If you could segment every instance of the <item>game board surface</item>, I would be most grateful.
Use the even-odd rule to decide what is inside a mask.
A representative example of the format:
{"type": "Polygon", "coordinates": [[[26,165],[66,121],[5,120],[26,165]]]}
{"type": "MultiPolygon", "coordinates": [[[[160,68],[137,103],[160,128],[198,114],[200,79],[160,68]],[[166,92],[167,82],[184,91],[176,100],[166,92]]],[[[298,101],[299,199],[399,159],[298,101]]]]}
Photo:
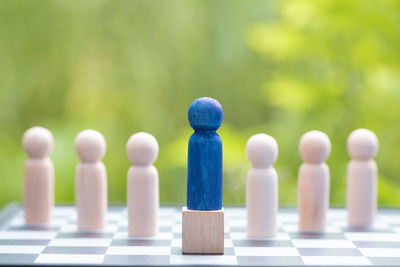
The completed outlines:
{"type": "Polygon", "coordinates": [[[110,207],[107,218],[107,228],[102,232],[78,232],[76,226],[76,217],[75,208],[71,206],[57,206],[54,212],[54,221],[50,227],[28,227],[24,225],[22,208],[17,205],[9,205],[0,215],[0,265],[39,265],[44,264],[89,265],[117,265],[122,266],[165,265],[229,265],[252,266],[257,265],[292,266],[315,265],[353,265],[400,266],[400,210],[380,210],[375,228],[369,232],[351,231],[346,228],[346,214],[344,209],[330,209],[328,216],[329,225],[325,234],[300,234],[297,229],[297,213],[295,209],[281,209],[278,217],[279,225],[279,233],[274,239],[250,239],[246,237],[246,213],[244,208],[235,208],[225,207],[225,255],[181,255],[181,209],[177,207],[161,207],[159,217],[159,236],[152,238],[129,238],[127,234],[127,215],[125,207],[110,207]]]}

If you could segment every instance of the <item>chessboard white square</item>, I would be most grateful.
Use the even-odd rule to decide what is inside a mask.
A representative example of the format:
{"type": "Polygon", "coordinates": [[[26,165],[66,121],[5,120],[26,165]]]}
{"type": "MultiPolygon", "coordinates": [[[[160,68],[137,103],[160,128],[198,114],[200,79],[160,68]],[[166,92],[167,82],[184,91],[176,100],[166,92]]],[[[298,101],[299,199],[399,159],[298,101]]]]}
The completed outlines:
{"type": "Polygon", "coordinates": [[[36,258],[35,263],[38,264],[100,264],[102,263],[104,259],[104,255],[84,254],[41,254],[36,258]]]}
{"type": "Polygon", "coordinates": [[[302,248],[356,248],[356,247],[352,241],[335,239],[336,240],[330,239],[293,239],[292,242],[293,243],[295,247],[302,248]]]}
{"type": "Polygon", "coordinates": [[[73,206],[57,206],[56,208],[52,210],[53,216],[55,216],[70,217],[72,215],[76,214],[76,208],[73,206]]]}
{"type": "Polygon", "coordinates": [[[126,227],[128,226],[128,220],[124,218],[120,220],[119,225],[119,226],[126,227]]]}
{"type": "Polygon", "coordinates": [[[25,219],[21,216],[17,216],[13,218],[8,224],[10,226],[14,226],[25,225],[25,219]]]}
{"type": "Polygon", "coordinates": [[[400,242],[400,234],[388,233],[359,233],[348,232],[344,233],[345,237],[353,241],[381,241],[396,242],[400,242]]]}
{"type": "Polygon", "coordinates": [[[164,226],[169,227],[173,225],[175,223],[171,220],[167,219],[163,219],[158,221],[159,226],[164,226]]]}
{"type": "Polygon", "coordinates": [[[33,246],[15,245],[0,245],[0,254],[40,254],[45,248],[45,246],[33,246]]]}
{"type": "Polygon", "coordinates": [[[149,247],[145,246],[110,246],[105,254],[110,255],[155,255],[153,256],[162,255],[170,255],[171,251],[171,247],[159,246],[152,246],[149,250],[149,247]]]}
{"type": "Polygon", "coordinates": [[[373,229],[387,229],[389,225],[390,221],[380,219],[376,219],[378,220],[375,220],[373,227],[373,229]]]}
{"type": "Polygon", "coordinates": [[[345,220],[347,219],[347,215],[344,211],[343,209],[334,209],[330,208],[328,214],[328,221],[341,220],[339,221],[345,220]]]}
{"type": "Polygon", "coordinates": [[[299,254],[296,248],[292,247],[236,247],[234,249],[235,251],[235,255],[238,256],[285,256],[283,257],[290,256],[299,256],[299,254]]]}
{"type": "Polygon", "coordinates": [[[173,239],[171,242],[171,246],[174,247],[182,247],[182,239],[173,239]]]}
{"type": "Polygon", "coordinates": [[[50,231],[3,231],[1,232],[0,233],[0,239],[18,239],[33,240],[37,240],[52,239],[56,237],[57,233],[58,232],[50,231]]]}
{"type": "Polygon", "coordinates": [[[298,225],[296,224],[291,224],[287,223],[287,224],[282,225],[282,228],[285,232],[290,233],[295,233],[299,232],[298,225]]]}
{"type": "MultiPolygon", "coordinates": [[[[298,227],[298,224],[286,224],[282,225],[283,230],[288,233],[296,233],[301,232],[298,227]]],[[[324,233],[339,233],[343,232],[339,229],[341,228],[334,227],[333,225],[329,225],[324,231],[324,233]]]]}
{"type": "Polygon", "coordinates": [[[234,247],[233,242],[231,239],[224,239],[224,247],[234,247]]]}
{"type": "Polygon", "coordinates": [[[248,237],[246,232],[231,232],[230,235],[231,239],[234,240],[290,240],[290,236],[286,233],[280,232],[278,232],[276,236],[273,237],[263,238],[248,237]]]}
{"type": "Polygon", "coordinates": [[[59,227],[63,225],[67,222],[68,218],[53,218],[50,223],[40,224],[31,224],[27,225],[25,221],[25,218],[21,216],[22,217],[16,217],[8,223],[9,226],[20,227],[30,226],[33,227],[59,227]]]}
{"type": "Polygon", "coordinates": [[[117,211],[119,212],[113,211],[114,212],[108,211],[108,213],[106,215],[106,220],[107,222],[112,221],[120,221],[123,217],[122,212],[117,211]]]}
{"type": "Polygon", "coordinates": [[[159,211],[159,215],[160,217],[165,216],[172,216],[176,214],[177,214],[181,215],[180,214],[176,208],[172,207],[163,206],[165,207],[160,207],[159,211]]]}
{"type": "Polygon", "coordinates": [[[378,220],[383,220],[381,221],[389,222],[391,224],[400,224],[400,216],[393,214],[379,214],[378,216],[378,220]]]}
{"type": "Polygon", "coordinates": [[[227,217],[231,220],[234,220],[234,218],[246,218],[247,213],[245,209],[239,208],[229,208],[224,211],[226,216],[227,217]]]}
{"type": "Polygon", "coordinates": [[[231,227],[241,227],[246,228],[247,226],[247,221],[242,219],[233,219],[235,220],[227,221],[227,224],[231,227]]]}
{"type": "Polygon", "coordinates": [[[364,256],[369,257],[400,257],[400,248],[359,248],[359,249],[364,256]]]}
{"type": "Polygon", "coordinates": [[[237,265],[237,261],[235,256],[215,255],[172,255],[170,259],[170,264],[175,265],[237,265]]]}
{"type": "Polygon", "coordinates": [[[339,256],[341,257],[335,256],[302,256],[302,259],[305,265],[310,265],[327,266],[331,265],[335,266],[339,266],[339,265],[343,266],[358,265],[356,266],[365,265],[372,265],[372,264],[367,258],[359,256],[339,256]]]}
{"type": "Polygon", "coordinates": [[[112,233],[116,232],[119,226],[116,224],[107,224],[104,230],[87,230],[83,231],[78,229],[78,227],[76,223],[71,223],[63,226],[60,230],[60,232],[65,233],[112,233]]]}
{"type": "Polygon", "coordinates": [[[172,229],[172,232],[175,233],[182,233],[182,226],[180,225],[174,225],[172,229]]]}
{"type": "Polygon", "coordinates": [[[64,246],[66,247],[71,246],[75,246],[84,247],[82,246],[91,247],[107,247],[111,244],[112,240],[111,238],[94,238],[96,239],[88,238],[59,238],[51,241],[48,246],[64,246]]]}
{"type": "Polygon", "coordinates": [[[281,213],[283,214],[278,214],[278,222],[284,224],[282,223],[286,223],[297,224],[298,220],[298,217],[296,213],[281,213]]]}
{"type": "MultiPolygon", "coordinates": [[[[381,221],[375,221],[375,222],[372,228],[368,230],[376,231],[379,231],[388,229],[389,225],[388,223],[381,221]]],[[[348,223],[347,220],[339,220],[331,222],[333,223],[330,224],[336,227],[343,228],[344,228],[348,227],[348,223]]]]}
{"type": "Polygon", "coordinates": [[[128,235],[128,232],[124,231],[126,232],[116,232],[113,237],[113,239],[120,240],[171,240],[173,236],[172,233],[166,232],[159,232],[156,236],[152,237],[132,237],[128,235]]]}

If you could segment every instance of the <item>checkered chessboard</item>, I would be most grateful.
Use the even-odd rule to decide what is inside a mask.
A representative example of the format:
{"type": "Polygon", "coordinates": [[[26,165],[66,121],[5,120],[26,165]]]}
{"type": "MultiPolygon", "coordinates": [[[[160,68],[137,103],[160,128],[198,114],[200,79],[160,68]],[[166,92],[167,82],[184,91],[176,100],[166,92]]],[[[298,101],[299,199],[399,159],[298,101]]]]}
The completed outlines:
{"type": "Polygon", "coordinates": [[[279,233],[275,238],[265,239],[251,239],[246,237],[246,213],[244,208],[225,208],[225,255],[181,255],[181,210],[177,207],[161,207],[159,217],[159,235],[153,238],[129,238],[127,232],[127,213],[125,207],[110,207],[107,217],[107,228],[100,232],[78,232],[76,225],[76,213],[73,206],[60,206],[55,208],[53,224],[47,227],[29,227],[24,225],[23,212],[21,206],[9,206],[0,214],[0,264],[5,265],[65,264],[70,265],[128,265],[132,266],[155,265],[229,265],[249,266],[260,265],[300,266],[307,265],[359,265],[400,266],[400,210],[380,210],[375,228],[369,232],[352,231],[346,227],[346,212],[342,209],[330,209],[329,214],[329,224],[325,234],[302,234],[297,231],[297,212],[293,209],[281,209],[278,217],[279,225],[279,233]]]}

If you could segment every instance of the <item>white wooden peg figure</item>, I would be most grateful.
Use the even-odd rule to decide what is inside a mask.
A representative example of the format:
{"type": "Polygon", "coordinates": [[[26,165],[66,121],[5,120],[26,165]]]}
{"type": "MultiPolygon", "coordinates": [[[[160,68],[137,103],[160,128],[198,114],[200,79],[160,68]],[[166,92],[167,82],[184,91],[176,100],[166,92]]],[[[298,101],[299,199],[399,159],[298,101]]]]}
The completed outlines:
{"type": "Polygon", "coordinates": [[[347,199],[348,222],[350,227],[364,228],[368,228],[373,225],[377,208],[377,165],[373,159],[377,152],[378,148],[378,140],[376,136],[372,131],[365,129],[357,129],[350,134],[347,141],[348,152],[352,159],[348,165],[347,170],[347,199]]]}
{"type": "Polygon", "coordinates": [[[128,217],[128,223],[129,235],[138,237],[153,236],[157,235],[158,229],[159,190],[158,172],[153,164],[158,155],[159,147],[157,141],[151,134],[140,132],[131,136],[127,144],[127,153],[129,160],[134,164],[129,168],[127,182],[127,195],[128,217]]]}
{"type": "Polygon", "coordinates": [[[104,156],[106,151],[106,142],[102,134],[94,130],[84,130],[77,135],[74,143],[77,156],[78,156],[81,162],[76,167],[75,186],[76,204],[78,216],[77,220],[79,230],[100,230],[105,228],[105,222],[107,210],[107,180],[106,169],[101,160],[104,156]]]}
{"type": "Polygon", "coordinates": [[[324,231],[326,223],[326,215],[329,208],[329,201],[330,179],[329,169],[327,165],[324,161],[328,158],[331,150],[331,146],[329,138],[325,133],[318,131],[311,131],[304,134],[300,140],[299,149],[300,155],[304,162],[300,167],[298,179],[298,198],[299,220],[299,230],[307,232],[320,232],[324,231]]]}
{"type": "Polygon", "coordinates": [[[54,205],[54,167],[52,161],[48,156],[52,151],[54,144],[54,140],[50,131],[41,127],[33,127],[26,131],[23,137],[23,146],[29,158],[25,163],[24,176],[24,200],[25,220],[27,224],[47,224],[51,222],[51,212],[54,205]]]}
{"type": "Polygon", "coordinates": [[[278,179],[276,170],[272,166],[276,160],[278,155],[278,146],[274,138],[265,134],[256,134],[249,139],[246,146],[247,157],[253,167],[248,171],[246,185],[246,198],[247,220],[247,233],[249,237],[255,237],[259,238],[266,237],[272,237],[276,235],[277,231],[278,194],[278,179]]]}

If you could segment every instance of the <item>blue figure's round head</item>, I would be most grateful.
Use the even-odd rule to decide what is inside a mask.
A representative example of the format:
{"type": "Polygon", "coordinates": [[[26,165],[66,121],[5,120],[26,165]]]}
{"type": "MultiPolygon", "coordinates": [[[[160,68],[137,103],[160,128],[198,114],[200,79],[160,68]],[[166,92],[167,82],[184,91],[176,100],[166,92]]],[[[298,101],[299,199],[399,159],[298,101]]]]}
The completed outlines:
{"type": "Polygon", "coordinates": [[[188,112],[188,116],[189,122],[191,126],[194,130],[217,130],[220,126],[222,122],[223,118],[223,111],[222,107],[218,101],[212,98],[208,97],[203,97],[195,100],[191,105],[188,112]]]}

